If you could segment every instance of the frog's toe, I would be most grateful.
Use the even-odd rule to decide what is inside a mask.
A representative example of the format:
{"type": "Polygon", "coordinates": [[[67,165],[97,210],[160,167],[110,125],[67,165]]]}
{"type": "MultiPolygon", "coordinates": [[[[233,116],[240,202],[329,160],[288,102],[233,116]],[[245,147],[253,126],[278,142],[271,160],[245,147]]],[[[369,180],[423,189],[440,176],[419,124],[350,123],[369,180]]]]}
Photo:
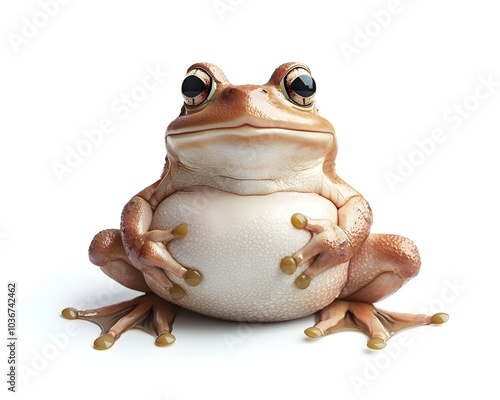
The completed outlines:
{"type": "Polygon", "coordinates": [[[166,332],[161,334],[156,338],[155,343],[157,346],[164,347],[172,344],[176,340],[175,336],[170,333],[171,332],[166,332]]]}
{"type": "Polygon", "coordinates": [[[310,284],[312,278],[308,275],[304,274],[301,274],[295,279],[294,283],[297,288],[302,289],[306,289],[310,284]]]}
{"type": "Polygon", "coordinates": [[[308,217],[300,213],[294,213],[291,218],[291,222],[293,226],[299,229],[303,229],[307,227],[308,221],[308,217]]]}
{"type": "Polygon", "coordinates": [[[291,256],[287,256],[282,259],[280,263],[280,268],[285,274],[290,275],[294,274],[297,268],[297,264],[293,257],[291,256]]]}
{"type": "Polygon", "coordinates": [[[203,278],[202,274],[198,271],[193,269],[188,269],[184,275],[183,277],[185,282],[190,286],[196,286],[200,284],[203,278]]]}
{"type": "Polygon", "coordinates": [[[305,335],[311,338],[319,338],[325,336],[325,332],[322,329],[315,326],[311,327],[310,327],[304,330],[305,335]]]}
{"type": "Polygon", "coordinates": [[[108,349],[114,345],[115,341],[116,340],[114,336],[108,333],[104,333],[99,336],[94,342],[94,348],[98,350],[104,350],[108,349]]]}
{"type": "Polygon", "coordinates": [[[172,324],[178,307],[150,293],[137,298],[110,306],[89,310],[77,310],[71,307],[67,308],[62,311],[62,317],[69,319],[82,319],[95,323],[101,327],[102,333],[94,342],[94,348],[98,350],[105,350],[111,348],[121,335],[126,331],[130,329],[137,328],[156,336],[156,344],[160,346],[167,346],[175,341],[175,337],[171,334],[172,324]]]}
{"type": "Polygon", "coordinates": [[[449,320],[449,316],[447,313],[439,312],[441,313],[437,313],[431,316],[430,319],[431,324],[439,325],[444,323],[448,321],[449,320]]]}
{"type": "Polygon", "coordinates": [[[189,225],[184,223],[176,226],[172,231],[174,238],[178,237],[182,237],[187,235],[189,231],[189,225]]]}
{"type": "Polygon", "coordinates": [[[380,337],[373,337],[375,338],[371,338],[367,343],[367,347],[373,350],[379,350],[384,348],[385,346],[386,348],[386,341],[384,338],[380,337]]]}
{"type": "Polygon", "coordinates": [[[78,310],[72,307],[68,307],[64,309],[63,308],[61,315],[66,319],[72,320],[74,319],[78,319],[78,310]]]}
{"type": "Polygon", "coordinates": [[[176,284],[172,284],[174,285],[169,289],[169,293],[172,299],[176,300],[180,300],[184,297],[186,293],[184,289],[180,286],[176,284]]]}
{"type": "MultiPolygon", "coordinates": [[[[283,258],[280,263],[280,268],[282,272],[288,275],[292,275],[296,272],[297,268],[297,263],[293,257],[294,256],[289,256],[283,258]]],[[[308,275],[303,273],[296,278],[294,282],[295,286],[300,289],[306,289],[309,285],[312,279],[312,277],[308,275]]]]}
{"type": "Polygon", "coordinates": [[[317,338],[334,333],[348,330],[353,331],[359,331],[365,333],[368,337],[367,347],[373,350],[379,350],[384,348],[391,337],[397,333],[403,330],[419,326],[445,323],[448,319],[447,313],[439,313],[432,316],[421,314],[398,313],[382,310],[377,308],[370,303],[356,301],[336,300],[321,311],[319,315],[319,321],[312,327],[308,328],[304,331],[307,336],[313,338],[317,338]]]}

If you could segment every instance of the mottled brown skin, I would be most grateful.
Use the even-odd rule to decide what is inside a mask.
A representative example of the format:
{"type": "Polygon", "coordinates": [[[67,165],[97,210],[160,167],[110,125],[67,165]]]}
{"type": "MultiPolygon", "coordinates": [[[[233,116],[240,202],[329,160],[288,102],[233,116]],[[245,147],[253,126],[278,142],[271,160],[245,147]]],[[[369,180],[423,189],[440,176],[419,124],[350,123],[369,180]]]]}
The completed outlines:
{"type": "Polygon", "coordinates": [[[198,68],[208,73],[217,85],[211,97],[198,106],[184,105],[178,118],[169,125],[166,136],[167,154],[164,170],[160,179],[134,196],[123,208],[121,229],[100,231],[94,238],[89,249],[90,260],[109,276],[127,287],[147,294],[126,303],[95,310],[78,311],[70,308],[63,310],[64,317],[86,319],[101,325],[104,333],[94,342],[97,349],[109,348],[124,331],[133,327],[141,328],[157,336],[156,344],[165,345],[173,343],[172,324],[177,307],[155,295],[147,283],[152,281],[168,290],[171,299],[179,300],[203,280],[201,274],[178,263],[167,250],[167,243],[187,234],[187,226],[181,225],[168,230],[149,230],[155,210],[162,201],[174,193],[200,184],[240,195],[267,194],[275,192],[277,183],[282,191],[314,192],[330,200],[338,210],[337,223],[327,220],[315,220],[302,215],[295,216],[292,222],[296,228],[310,231],[313,237],[305,246],[282,262],[282,270],[287,273],[313,260],[296,281],[297,290],[306,290],[311,280],[326,270],[348,262],[347,278],[336,300],[319,313],[317,324],[304,332],[310,337],[318,337],[334,332],[347,329],[364,331],[369,337],[368,347],[375,349],[384,347],[387,339],[400,330],[415,326],[447,321],[446,313],[433,316],[392,313],[376,309],[372,304],[392,294],[419,272],[420,259],[416,246],[408,239],[400,236],[370,234],[373,213],[365,199],[337,175],[334,168],[337,146],[333,125],[319,115],[314,103],[307,107],[296,104],[283,92],[282,82],[286,74],[294,68],[302,68],[309,71],[307,66],[297,63],[286,63],[277,68],[267,84],[232,86],[218,67],[207,63],[197,63],[187,70],[198,68]],[[255,136],[241,134],[250,130],[261,133],[261,145],[287,140],[286,133],[290,130],[304,133],[293,138],[321,156],[322,171],[316,183],[305,183],[299,179],[283,179],[281,168],[265,165],[250,182],[245,175],[245,164],[240,170],[231,166],[214,166],[211,172],[197,165],[196,154],[202,154],[210,146],[218,146],[230,137],[239,143],[253,141],[255,136]],[[185,285],[174,284],[165,272],[184,279],[185,285]],[[315,142],[308,138],[309,131],[326,140],[315,142]],[[183,137],[196,137],[193,141],[181,142],[183,137]]]}

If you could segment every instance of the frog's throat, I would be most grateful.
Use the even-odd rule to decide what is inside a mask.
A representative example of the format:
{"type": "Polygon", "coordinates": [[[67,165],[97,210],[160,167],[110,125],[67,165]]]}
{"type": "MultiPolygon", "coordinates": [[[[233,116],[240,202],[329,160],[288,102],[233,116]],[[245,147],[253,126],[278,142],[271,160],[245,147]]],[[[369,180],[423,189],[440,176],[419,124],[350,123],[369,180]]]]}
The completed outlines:
{"type": "Polygon", "coordinates": [[[268,194],[280,191],[317,192],[321,189],[325,161],[334,160],[336,152],[336,140],[332,132],[311,132],[273,128],[258,129],[247,126],[235,129],[221,129],[171,135],[167,136],[167,152],[171,164],[170,175],[172,186],[180,190],[195,186],[205,186],[241,195],[255,195],[268,194]]]}
{"type": "Polygon", "coordinates": [[[241,180],[265,180],[281,178],[322,165],[326,159],[332,158],[336,152],[336,141],[332,132],[305,131],[277,128],[255,128],[247,125],[237,128],[217,129],[168,135],[166,139],[168,157],[170,161],[192,171],[197,171],[206,175],[215,175],[228,177],[241,180]]]}

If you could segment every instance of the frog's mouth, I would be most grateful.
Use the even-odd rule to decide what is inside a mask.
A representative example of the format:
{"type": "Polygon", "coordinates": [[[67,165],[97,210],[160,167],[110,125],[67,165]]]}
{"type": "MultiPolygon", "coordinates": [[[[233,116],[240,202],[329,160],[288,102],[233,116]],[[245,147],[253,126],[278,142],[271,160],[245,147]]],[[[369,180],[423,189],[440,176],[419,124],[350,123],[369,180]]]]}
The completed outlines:
{"type": "Polygon", "coordinates": [[[297,173],[317,167],[321,167],[326,159],[334,159],[336,151],[336,142],[335,137],[331,132],[303,131],[279,128],[257,128],[247,125],[234,128],[216,129],[185,133],[169,134],[166,139],[168,156],[171,161],[193,171],[235,179],[248,180],[281,179],[293,172],[297,173]]]}

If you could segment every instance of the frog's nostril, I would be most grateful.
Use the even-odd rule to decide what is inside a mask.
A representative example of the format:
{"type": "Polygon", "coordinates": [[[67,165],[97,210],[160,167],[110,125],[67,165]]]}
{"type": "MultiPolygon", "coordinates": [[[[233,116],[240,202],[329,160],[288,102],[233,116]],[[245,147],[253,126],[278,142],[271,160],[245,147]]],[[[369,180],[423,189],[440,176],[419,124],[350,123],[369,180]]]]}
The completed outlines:
{"type": "Polygon", "coordinates": [[[265,94],[267,94],[267,91],[265,89],[261,89],[261,92],[265,94]]]}

